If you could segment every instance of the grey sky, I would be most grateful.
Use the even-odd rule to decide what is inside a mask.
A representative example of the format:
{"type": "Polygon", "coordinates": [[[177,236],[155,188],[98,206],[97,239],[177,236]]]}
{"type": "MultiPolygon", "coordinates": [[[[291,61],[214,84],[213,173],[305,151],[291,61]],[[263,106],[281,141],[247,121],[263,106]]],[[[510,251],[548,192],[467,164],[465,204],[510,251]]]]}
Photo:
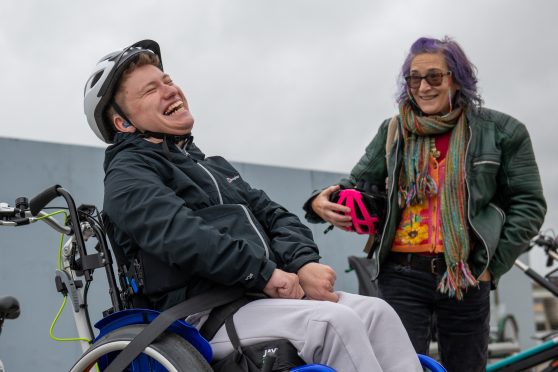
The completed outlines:
{"type": "MultiPolygon", "coordinates": [[[[558,61],[558,2],[551,0],[404,1],[400,0],[348,1],[316,0],[237,0],[123,1],[3,0],[0,4],[0,100],[0,136],[99,146],[104,146],[88,128],[82,109],[83,86],[96,61],[105,54],[144,38],[152,38],[161,44],[165,68],[186,93],[196,120],[194,134],[199,145],[208,154],[219,154],[236,161],[293,167],[348,172],[376,131],[381,121],[395,113],[395,82],[402,61],[411,43],[420,36],[452,36],[460,43],[479,70],[480,87],[486,106],[509,113],[525,123],[530,131],[550,208],[556,208],[558,197],[553,185],[558,181],[557,154],[558,124],[552,113],[557,104],[558,61]]],[[[546,227],[558,227],[558,214],[550,209],[546,227]]]]}

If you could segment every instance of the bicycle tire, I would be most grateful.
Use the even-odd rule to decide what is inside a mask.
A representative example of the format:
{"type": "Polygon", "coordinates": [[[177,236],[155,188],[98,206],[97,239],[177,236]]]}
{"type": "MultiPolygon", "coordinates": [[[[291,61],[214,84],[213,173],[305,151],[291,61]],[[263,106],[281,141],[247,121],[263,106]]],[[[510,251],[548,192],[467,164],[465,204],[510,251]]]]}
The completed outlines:
{"type": "Polygon", "coordinates": [[[498,321],[497,328],[497,342],[518,342],[518,337],[519,329],[518,324],[515,318],[511,313],[502,318],[498,321]]]}
{"type": "MultiPolygon", "coordinates": [[[[194,371],[211,372],[212,369],[205,359],[190,343],[174,333],[166,331],[160,336],[149,346],[144,351],[141,356],[146,363],[150,365],[149,371],[190,372],[194,371]]],[[[117,329],[104,336],[95,342],[90,349],[85,352],[69,371],[76,372],[95,371],[94,366],[100,359],[105,358],[112,360],[118,352],[124,349],[136,335],[140,333],[147,325],[143,324],[139,325],[131,325],[117,329]]],[[[132,365],[125,371],[146,371],[145,364],[138,368],[132,365]]]]}

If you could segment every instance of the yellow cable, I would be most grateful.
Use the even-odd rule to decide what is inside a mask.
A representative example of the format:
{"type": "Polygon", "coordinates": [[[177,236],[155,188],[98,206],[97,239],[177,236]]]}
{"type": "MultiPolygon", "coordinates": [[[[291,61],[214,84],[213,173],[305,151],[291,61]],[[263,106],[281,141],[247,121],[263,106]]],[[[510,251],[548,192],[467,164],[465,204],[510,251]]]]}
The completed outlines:
{"type": "Polygon", "coordinates": [[[66,218],[67,214],[65,210],[59,210],[52,213],[48,214],[47,214],[43,216],[37,218],[37,220],[40,220],[45,219],[49,217],[51,217],[58,214],[63,213],[64,213],[66,218]]]}
{"type": "MultiPolygon", "coordinates": [[[[66,295],[60,308],[51,324],[49,331],[49,335],[52,340],[60,342],[68,342],[83,341],[91,344],[91,340],[86,338],[62,338],[56,337],[53,333],[53,329],[59,318],[66,304],[67,300],[67,295],[66,295]]],[[[62,270],[62,253],[63,245],[65,234],[61,233],[58,252],[57,262],[57,266],[58,270],[62,270]]],[[[67,214],[65,210],[61,210],[45,215],[36,219],[41,220],[64,212],[64,222],[67,218],[67,214]]],[[[97,371],[100,372],[99,367],[97,363],[95,365],[97,371]]]]}
{"type": "Polygon", "coordinates": [[[92,341],[86,338],[59,338],[53,335],[53,329],[61,314],[66,304],[67,300],[67,296],[64,296],[64,300],[50,327],[49,334],[50,338],[54,340],[55,341],[62,341],[60,342],[69,341],[83,341],[89,343],[92,341]]]}
{"type": "MultiPolygon", "coordinates": [[[[63,242],[65,235],[64,233],[61,233],[60,241],[59,246],[57,262],[57,266],[58,270],[61,270],[62,252],[63,242]]],[[[64,213],[64,222],[67,218],[67,212],[64,210],[60,210],[49,214],[47,214],[36,219],[39,221],[53,216],[62,213],[64,213]]]]}

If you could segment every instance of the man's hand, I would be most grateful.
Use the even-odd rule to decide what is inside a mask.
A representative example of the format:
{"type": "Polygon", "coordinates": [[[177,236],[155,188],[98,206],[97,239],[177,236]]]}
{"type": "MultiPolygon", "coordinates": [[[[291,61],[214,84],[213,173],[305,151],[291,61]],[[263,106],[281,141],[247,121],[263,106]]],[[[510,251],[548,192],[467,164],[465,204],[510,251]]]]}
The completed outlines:
{"type": "Polygon", "coordinates": [[[299,283],[299,279],[297,275],[292,273],[289,273],[279,269],[275,269],[273,272],[271,277],[263,290],[264,293],[273,298],[301,299],[304,295],[304,292],[299,283]]]}
{"type": "Polygon", "coordinates": [[[313,211],[325,221],[339,228],[344,228],[352,226],[351,217],[343,214],[344,213],[350,213],[350,208],[330,201],[330,197],[333,192],[337,191],[340,187],[338,184],[325,189],[315,197],[311,204],[313,211]]]}
{"type": "Polygon", "coordinates": [[[312,262],[305,265],[298,270],[297,274],[300,281],[300,284],[308,297],[315,300],[324,300],[334,302],[338,302],[338,295],[332,291],[334,291],[334,285],[336,278],[336,272],[329,266],[313,262],[312,262]]]}

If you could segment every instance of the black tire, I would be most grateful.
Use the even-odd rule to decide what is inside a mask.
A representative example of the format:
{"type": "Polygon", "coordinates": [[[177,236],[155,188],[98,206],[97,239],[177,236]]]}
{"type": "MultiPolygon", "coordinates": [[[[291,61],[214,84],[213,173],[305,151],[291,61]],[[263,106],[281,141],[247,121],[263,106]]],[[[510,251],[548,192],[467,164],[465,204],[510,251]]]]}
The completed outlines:
{"type": "Polygon", "coordinates": [[[500,319],[497,325],[497,342],[518,342],[518,335],[519,331],[517,322],[514,316],[510,314],[500,319]]]}
{"type": "MultiPolygon", "coordinates": [[[[167,331],[157,338],[144,352],[154,360],[164,366],[173,366],[168,371],[174,370],[178,372],[212,372],[212,369],[203,356],[188,342],[181,337],[171,332],[167,331]]],[[[95,371],[94,366],[96,361],[110,353],[116,353],[122,350],[137,335],[147,326],[145,325],[130,325],[116,330],[100,338],[88,351],[83,354],[69,372],[95,371]]]]}

